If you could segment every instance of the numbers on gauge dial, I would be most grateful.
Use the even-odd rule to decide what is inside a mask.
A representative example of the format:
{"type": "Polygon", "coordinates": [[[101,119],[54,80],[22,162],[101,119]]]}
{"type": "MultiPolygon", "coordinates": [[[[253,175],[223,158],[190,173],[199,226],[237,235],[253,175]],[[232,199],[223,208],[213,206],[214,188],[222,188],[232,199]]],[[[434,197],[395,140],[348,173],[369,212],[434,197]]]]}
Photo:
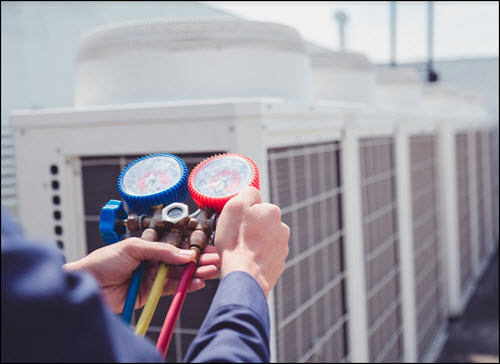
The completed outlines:
{"type": "Polygon", "coordinates": [[[173,158],[166,156],[159,156],[144,159],[132,166],[125,174],[122,181],[122,186],[125,192],[131,195],[140,196],[150,195],[164,191],[175,185],[182,178],[182,169],[179,163],[173,158]]]}
{"type": "Polygon", "coordinates": [[[236,156],[221,156],[210,161],[201,167],[194,177],[193,182],[194,186],[198,192],[204,195],[212,197],[221,197],[234,195],[239,192],[250,183],[254,172],[252,166],[243,158],[236,156]]]}

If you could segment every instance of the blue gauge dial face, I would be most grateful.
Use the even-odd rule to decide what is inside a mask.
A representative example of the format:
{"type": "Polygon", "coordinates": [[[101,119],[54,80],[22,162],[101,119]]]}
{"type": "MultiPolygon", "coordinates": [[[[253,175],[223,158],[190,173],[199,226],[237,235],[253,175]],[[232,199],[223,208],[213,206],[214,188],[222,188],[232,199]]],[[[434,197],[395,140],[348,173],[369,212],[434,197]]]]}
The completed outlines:
{"type": "Polygon", "coordinates": [[[215,197],[221,197],[230,196],[240,192],[245,187],[250,183],[253,175],[253,168],[246,160],[237,156],[223,156],[214,159],[201,167],[193,178],[193,182],[194,186],[198,192],[206,196],[215,197]]]}
{"type": "Polygon", "coordinates": [[[146,196],[162,192],[174,186],[182,178],[182,167],[175,159],[167,156],[154,156],[156,157],[147,158],[139,161],[130,167],[123,177],[122,182],[122,189],[128,194],[134,196],[146,196]]]}

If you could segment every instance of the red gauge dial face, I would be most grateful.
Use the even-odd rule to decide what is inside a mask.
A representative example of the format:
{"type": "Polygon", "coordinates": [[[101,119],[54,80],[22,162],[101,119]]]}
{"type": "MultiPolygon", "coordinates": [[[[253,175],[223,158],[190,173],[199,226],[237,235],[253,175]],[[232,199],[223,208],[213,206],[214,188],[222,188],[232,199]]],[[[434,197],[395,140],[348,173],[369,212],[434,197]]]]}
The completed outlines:
{"type": "Polygon", "coordinates": [[[193,183],[196,190],[201,194],[210,197],[221,197],[230,196],[238,193],[250,183],[255,173],[254,169],[250,163],[242,157],[230,155],[231,156],[221,156],[210,161],[200,167],[193,178],[193,183]]]}
{"type": "Polygon", "coordinates": [[[235,193],[239,190],[241,183],[242,177],[237,171],[231,170],[222,170],[212,177],[206,186],[208,190],[209,188],[216,195],[222,196],[227,195],[231,195],[235,193]]]}

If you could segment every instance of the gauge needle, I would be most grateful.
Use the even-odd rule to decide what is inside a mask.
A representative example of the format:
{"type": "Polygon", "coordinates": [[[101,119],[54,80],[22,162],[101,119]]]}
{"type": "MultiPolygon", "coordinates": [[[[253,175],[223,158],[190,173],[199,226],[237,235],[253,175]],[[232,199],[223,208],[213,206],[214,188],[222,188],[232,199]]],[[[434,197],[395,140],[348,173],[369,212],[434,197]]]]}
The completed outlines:
{"type": "Polygon", "coordinates": [[[217,191],[220,193],[223,191],[223,187],[221,192],[221,186],[224,187],[226,183],[227,177],[223,177],[219,182],[217,185],[216,190],[217,191]]]}
{"type": "Polygon", "coordinates": [[[142,190],[144,192],[148,186],[152,181],[156,180],[156,176],[154,173],[148,177],[148,182],[147,182],[142,190]]]}
{"type": "Polygon", "coordinates": [[[224,185],[224,189],[228,187],[227,183],[230,179],[230,177],[228,176],[224,176],[222,181],[224,185]]]}
{"type": "Polygon", "coordinates": [[[217,191],[216,190],[220,182],[218,181],[210,183],[205,184],[207,185],[205,186],[213,191],[217,191]]]}

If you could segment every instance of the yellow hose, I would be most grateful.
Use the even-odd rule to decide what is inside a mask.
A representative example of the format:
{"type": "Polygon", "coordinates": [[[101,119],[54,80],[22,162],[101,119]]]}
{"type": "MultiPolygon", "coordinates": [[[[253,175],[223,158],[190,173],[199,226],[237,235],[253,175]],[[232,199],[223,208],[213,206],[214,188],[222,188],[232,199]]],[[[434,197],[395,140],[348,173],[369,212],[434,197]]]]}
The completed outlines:
{"type": "Polygon", "coordinates": [[[144,336],[146,333],[155,311],[159,300],[168,274],[169,268],[165,263],[161,263],[157,271],[151,290],[144,307],[140,317],[136,325],[135,333],[138,335],[144,336]]]}

